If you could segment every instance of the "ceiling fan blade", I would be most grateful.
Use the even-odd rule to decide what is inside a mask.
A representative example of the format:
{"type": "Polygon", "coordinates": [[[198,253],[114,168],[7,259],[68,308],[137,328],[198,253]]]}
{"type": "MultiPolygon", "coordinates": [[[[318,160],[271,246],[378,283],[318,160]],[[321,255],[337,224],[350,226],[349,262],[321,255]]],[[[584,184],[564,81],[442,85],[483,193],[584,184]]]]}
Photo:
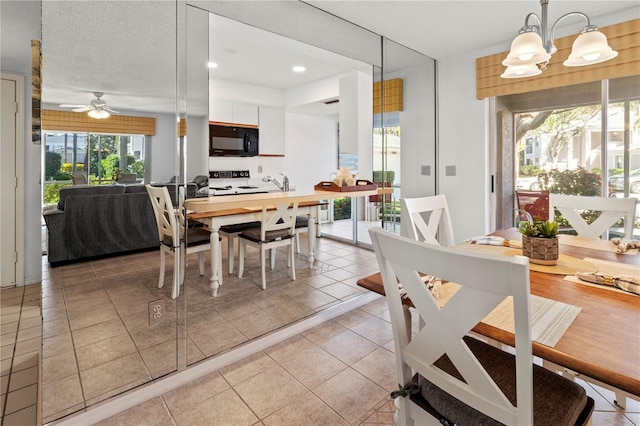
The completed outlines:
{"type": "Polygon", "coordinates": [[[87,107],[85,106],[87,105],[75,104],[62,104],[58,106],[60,107],[73,108],[87,107]]]}
{"type": "Polygon", "coordinates": [[[110,108],[106,107],[105,106],[104,110],[110,113],[117,114],[119,114],[119,112],[110,108]]]}
{"type": "Polygon", "coordinates": [[[82,106],[81,108],[77,108],[72,110],[74,112],[83,112],[90,111],[92,108],[88,106],[82,106]]]}

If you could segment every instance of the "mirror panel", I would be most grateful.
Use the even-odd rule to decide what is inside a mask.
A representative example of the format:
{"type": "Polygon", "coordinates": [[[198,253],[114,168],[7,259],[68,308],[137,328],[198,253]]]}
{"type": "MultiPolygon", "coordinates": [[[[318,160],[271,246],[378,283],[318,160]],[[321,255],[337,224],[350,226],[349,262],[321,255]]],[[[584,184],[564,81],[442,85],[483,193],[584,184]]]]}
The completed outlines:
{"type": "MultiPolygon", "coordinates": [[[[43,421],[47,423],[97,404],[177,370],[177,301],[171,298],[172,257],[168,257],[165,286],[158,289],[160,254],[156,247],[149,250],[81,261],[50,268],[50,279],[55,281],[53,294],[43,295],[43,421]],[[160,314],[152,308],[161,306],[160,314]]],[[[42,93],[43,109],[67,113],[79,107],[60,107],[60,104],[88,105],[94,97],[93,92],[103,92],[107,105],[116,111],[110,118],[93,121],[103,123],[126,117],[149,117],[155,120],[155,135],[138,137],[145,140],[135,150],[145,151],[152,173],[146,180],[163,181],[181,174],[175,155],[167,154],[177,152],[176,51],[176,3],[163,1],[127,2],[64,1],[54,2],[44,1],[42,5],[42,93]]],[[[113,202],[85,203],[81,210],[64,212],[75,217],[65,222],[74,229],[64,231],[70,247],[78,247],[73,238],[81,238],[83,248],[104,244],[106,238],[118,245],[124,240],[113,237],[124,232],[128,238],[138,238],[136,222],[154,217],[141,214],[125,198],[144,204],[150,202],[145,189],[138,184],[139,192],[113,195],[113,202]],[[81,221],[91,232],[81,233],[81,221]]],[[[43,133],[75,134],[77,138],[67,138],[67,149],[80,139],[91,141],[88,150],[74,149],[73,157],[60,157],[70,164],[81,165],[95,153],[95,159],[103,172],[108,163],[92,149],[109,150],[117,158],[129,141],[114,127],[109,133],[65,132],[65,128],[46,128],[43,117],[43,133]]],[[[43,142],[43,155],[64,148],[43,142]]],[[[99,185],[89,169],[91,187],[113,186],[110,181],[99,185]]],[[[86,111],[76,113],[87,122],[86,111]]],[[[155,220],[148,228],[156,229],[155,220]]],[[[70,180],[57,185],[71,185],[70,180]]]]}

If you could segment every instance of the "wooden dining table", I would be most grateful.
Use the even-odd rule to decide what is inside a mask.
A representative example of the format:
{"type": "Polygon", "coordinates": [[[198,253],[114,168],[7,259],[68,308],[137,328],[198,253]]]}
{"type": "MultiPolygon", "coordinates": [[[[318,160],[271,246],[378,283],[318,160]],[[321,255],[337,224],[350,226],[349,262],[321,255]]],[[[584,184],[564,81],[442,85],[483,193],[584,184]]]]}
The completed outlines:
{"type": "MultiPolygon", "coordinates": [[[[618,394],[640,399],[640,296],[603,286],[586,284],[565,279],[566,274],[555,274],[530,270],[530,294],[580,307],[580,312],[553,348],[534,341],[532,349],[534,355],[568,370],[591,378],[623,393],[618,394]]],[[[625,254],[560,244],[560,254],[575,258],[591,258],[640,267],[640,254],[625,254]]],[[[513,333],[481,322],[472,330],[478,334],[510,346],[515,346],[515,337],[513,333]]],[[[382,295],[384,291],[381,276],[377,273],[358,280],[358,285],[382,295]]],[[[492,235],[503,237],[508,240],[521,240],[520,235],[515,228],[496,232],[492,235]]]]}
{"type": "Polygon", "coordinates": [[[316,225],[319,215],[319,208],[323,201],[346,197],[355,198],[389,193],[392,188],[376,188],[371,189],[338,191],[322,190],[265,193],[219,196],[212,196],[205,198],[194,198],[185,200],[185,205],[188,220],[201,222],[207,227],[211,234],[210,240],[211,248],[211,271],[210,285],[213,297],[217,296],[221,281],[221,268],[217,260],[221,254],[219,232],[220,226],[243,223],[260,220],[263,206],[272,206],[279,203],[287,202],[291,203],[298,202],[298,214],[306,214],[308,218],[308,242],[309,246],[308,261],[312,266],[315,259],[315,251],[316,225]]]}

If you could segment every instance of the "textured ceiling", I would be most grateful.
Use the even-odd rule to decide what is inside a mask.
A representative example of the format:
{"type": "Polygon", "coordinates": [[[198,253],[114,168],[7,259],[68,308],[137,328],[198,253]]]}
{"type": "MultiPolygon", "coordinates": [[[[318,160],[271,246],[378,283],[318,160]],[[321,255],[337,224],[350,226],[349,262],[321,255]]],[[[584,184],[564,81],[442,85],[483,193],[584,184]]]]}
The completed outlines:
{"type": "MultiPolygon", "coordinates": [[[[176,4],[172,1],[64,1],[44,0],[42,4],[43,92],[43,102],[54,104],[87,104],[93,97],[92,92],[101,91],[110,106],[124,110],[159,112],[174,112],[176,92],[176,46],[188,46],[194,38],[207,39],[206,30],[189,33],[190,40],[176,40],[176,4]]],[[[497,45],[506,48],[530,11],[540,14],[539,1],[342,1],[308,0],[309,4],[345,19],[436,59],[497,45]]],[[[254,28],[223,21],[211,31],[212,41],[210,47],[211,54],[236,58],[236,68],[218,68],[215,77],[281,89],[294,86],[328,75],[335,75],[359,63],[292,42],[254,28]],[[301,60],[305,61],[310,72],[304,76],[289,74],[290,65],[301,60]],[[248,52],[254,60],[239,59],[248,52]],[[214,30],[219,27],[220,32],[216,37],[214,30]]],[[[598,16],[619,12],[631,19],[640,16],[639,1],[574,1],[550,0],[548,17],[553,21],[566,12],[578,9],[590,16],[592,23],[598,24],[598,16]]],[[[583,24],[579,18],[572,17],[566,20],[567,25],[559,28],[558,35],[577,32],[583,24]]],[[[208,89],[202,88],[198,93],[206,100],[208,89]]]]}

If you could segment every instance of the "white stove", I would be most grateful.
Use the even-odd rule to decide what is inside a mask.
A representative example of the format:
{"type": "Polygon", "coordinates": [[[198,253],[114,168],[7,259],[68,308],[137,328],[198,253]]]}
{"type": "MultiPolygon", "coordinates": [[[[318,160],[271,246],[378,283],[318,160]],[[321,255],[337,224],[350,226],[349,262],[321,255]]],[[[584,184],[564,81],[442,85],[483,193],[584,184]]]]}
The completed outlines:
{"type": "Polygon", "coordinates": [[[253,185],[249,183],[250,179],[250,174],[248,170],[240,170],[236,171],[210,171],[209,176],[209,193],[213,196],[259,193],[266,193],[270,191],[268,187],[253,185]]]}

